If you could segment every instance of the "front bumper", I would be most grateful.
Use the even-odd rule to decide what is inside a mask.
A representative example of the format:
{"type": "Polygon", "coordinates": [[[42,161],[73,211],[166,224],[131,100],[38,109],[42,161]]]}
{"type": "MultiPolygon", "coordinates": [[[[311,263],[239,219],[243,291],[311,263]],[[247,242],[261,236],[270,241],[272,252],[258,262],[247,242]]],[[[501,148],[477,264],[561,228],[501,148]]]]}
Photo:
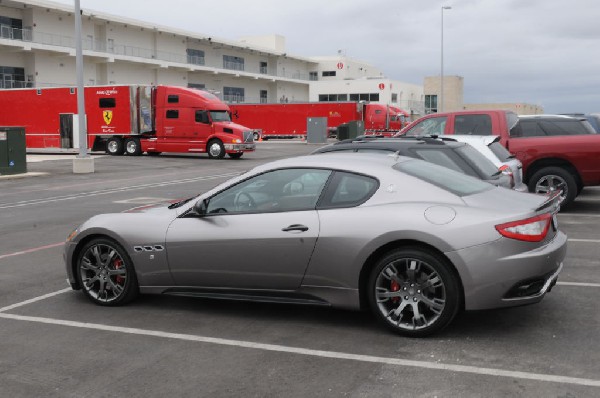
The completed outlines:
{"type": "Polygon", "coordinates": [[[510,239],[503,238],[488,244],[464,249],[446,254],[456,267],[463,283],[466,310],[478,310],[522,305],[540,302],[556,281],[563,267],[563,261],[566,256],[567,238],[563,232],[557,232],[553,239],[540,245],[534,243],[517,241],[510,239]]]}
{"type": "Polygon", "coordinates": [[[241,144],[224,144],[225,150],[228,151],[242,152],[245,151],[254,151],[256,146],[256,144],[252,143],[245,143],[241,144]]]}

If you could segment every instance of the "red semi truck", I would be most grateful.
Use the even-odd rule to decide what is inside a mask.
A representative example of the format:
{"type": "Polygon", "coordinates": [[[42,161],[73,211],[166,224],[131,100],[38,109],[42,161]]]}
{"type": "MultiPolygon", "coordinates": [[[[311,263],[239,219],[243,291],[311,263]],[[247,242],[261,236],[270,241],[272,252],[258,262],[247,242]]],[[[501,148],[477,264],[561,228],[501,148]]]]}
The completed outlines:
{"type": "Polygon", "coordinates": [[[328,134],[334,134],[339,125],[352,121],[363,121],[366,134],[374,134],[386,136],[391,136],[400,130],[408,121],[405,117],[406,113],[398,108],[376,103],[354,102],[310,102],[306,103],[279,103],[257,104],[230,104],[233,120],[255,130],[254,139],[285,138],[306,138],[307,118],[323,117],[327,119],[328,134]]]}
{"type": "MultiPolygon", "coordinates": [[[[87,126],[88,147],[94,150],[103,150],[112,155],[139,155],[144,152],[154,156],[163,152],[188,153],[207,153],[210,158],[222,158],[227,154],[232,158],[239,158],[246,152],[255,150],[252,130],[231,121],[229,107],[210,92],[173,86],[120,85],[116,86],[91,86],[84,89],[87,126]]],[[[77,89],[68,87],[54,88],[0,90],[0,125],[26,127],[26,147],[31,148],[78,148],[80,144],[78,138],[77,89]]]]}

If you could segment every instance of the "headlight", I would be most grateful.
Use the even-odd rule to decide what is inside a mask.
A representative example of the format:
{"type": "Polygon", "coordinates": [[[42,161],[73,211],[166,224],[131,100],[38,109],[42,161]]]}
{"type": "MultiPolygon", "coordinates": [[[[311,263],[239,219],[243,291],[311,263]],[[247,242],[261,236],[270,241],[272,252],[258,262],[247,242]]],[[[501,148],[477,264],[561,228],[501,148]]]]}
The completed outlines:
{"type": "Polygon", "coordinates": [[[242,142],[241,139],[237,138],[236,138],[231,141],[234,143],[240,143],[242,142]]]}
{"type": "Polygon", "coordinates": [[[66,242],[70,242],[74,237],[78,235],[79,231],[79,228],[75,228],[68,236],[67,235],[66,242]]]}

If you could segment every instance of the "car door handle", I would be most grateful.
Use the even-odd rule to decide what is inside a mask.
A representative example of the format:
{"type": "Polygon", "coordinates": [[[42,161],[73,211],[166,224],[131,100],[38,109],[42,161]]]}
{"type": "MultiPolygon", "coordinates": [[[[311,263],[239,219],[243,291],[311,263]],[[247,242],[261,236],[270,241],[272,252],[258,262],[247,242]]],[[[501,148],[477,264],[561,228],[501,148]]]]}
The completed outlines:
{"type": "Polygon", "coordinates": [[[282,229],[282,231],[286,232],[293,231],[300,231],[304,232],[308,230],[309,229],[307,226],[299,224],[294,224],[282,229]]]}

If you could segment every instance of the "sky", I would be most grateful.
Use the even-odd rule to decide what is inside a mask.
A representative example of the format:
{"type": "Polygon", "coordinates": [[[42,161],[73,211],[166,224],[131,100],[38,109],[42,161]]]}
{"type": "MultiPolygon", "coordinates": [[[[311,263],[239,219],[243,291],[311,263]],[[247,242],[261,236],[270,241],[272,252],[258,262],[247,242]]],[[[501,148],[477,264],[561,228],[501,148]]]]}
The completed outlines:
{"type": "MultiPolygon", "coordinates": [[[[425,76],[439,76],[441,71],[442,6],[452,7],[443,11],[443,33],[444,75],[464,76],[464,103],[525,103],[543,106],[545,113],[600,113],[600,0],[301,0],[224,0],[216,1],[192,0],[80,0],[81,9],[93,10],[171,27],[226,40],[237,40],[244,36],[277,34],[286,37],[286,53],[303,57],[337,55],[340,50],[348,57],[368,62],[380,70],[390,79],[421,85],[425,76]]],[[[74,0],[53,0],[60,3],[74,4],[74,0]]]]}

